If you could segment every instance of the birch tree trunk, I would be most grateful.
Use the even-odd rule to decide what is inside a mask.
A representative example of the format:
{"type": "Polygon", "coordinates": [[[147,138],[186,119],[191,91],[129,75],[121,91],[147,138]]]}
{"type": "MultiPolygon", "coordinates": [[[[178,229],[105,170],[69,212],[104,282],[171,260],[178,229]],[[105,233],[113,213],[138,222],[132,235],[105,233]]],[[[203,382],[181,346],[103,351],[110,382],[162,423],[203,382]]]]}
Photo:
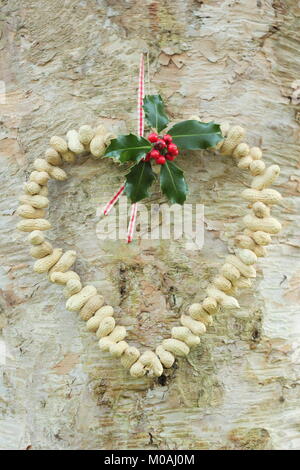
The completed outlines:
{"type": "MultiPolygon", "coordinates": [[[[2,90],[0,107],[1,201],[1,314],[0,448],[9,449],[300,449],[299,367],[300,363],[299,258],[299,138],[300,66],[299,49],[300,3],[294,0],[164,0],[160,1],[106,0],[22,0],[1,0],[0,78],[2,90]],[[87,123],[94,125],[102,121],[120,132],[136,130],[136,97],[139,54],[149,50],[151,92],[160,92],[168,104],[168,112],[175,119],[185,119],[196,113],[204,120],[229,121],[247,127],[249,144],[262,146],[266,162],[279,164],[283,170],[276,186],[285,198],[275,212],[283,225],[283,231],[268,251],[268,257],[259,260],[258,276],[253,286],[239,296],[240,310],[221,313],[195,350],[160,378],[132,379],[117,361],[100,352],[94,336],[88,333],[77,315],[66,310],[61,289],[33,271],[25,236],[15,231],[17,200],[34,159],[43,155],[51,135],[64,135],[66,131],[87,123]]],[[[125,171],[111,161],[86,158],[68,170],[70,178],[64,183],[51,182],[50,220],[54,227],[49,236],[55,246],[78,251],[76,270],[85,282],[92,282],[117,309],[120,323],[128,326],[131,344],[153,348],[165,337],[189,304],[204,298],[204,289],[222,261],[247,208],[238,195],[249,181],[229,158],[206,152],[191,152],[178,159],[190,184],[189,203],[205,204],[205,243],[202,250],[187,250],[185,241],[140,241],[128,246],[123,242],[100,240],[95,233],[99,219],[95,211],[120,185],[125,171]]],[[[151,203],[164,202],[156,186],[151,203]]]]}

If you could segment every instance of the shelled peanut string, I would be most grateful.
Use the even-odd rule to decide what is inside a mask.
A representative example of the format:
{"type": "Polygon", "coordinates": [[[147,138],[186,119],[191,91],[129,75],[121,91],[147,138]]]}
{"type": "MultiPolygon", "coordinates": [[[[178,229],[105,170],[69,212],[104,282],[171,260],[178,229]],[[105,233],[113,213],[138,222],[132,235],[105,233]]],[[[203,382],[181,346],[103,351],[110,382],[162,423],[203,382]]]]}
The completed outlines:
{"type": "Polygon", "coordinates": [[[66,140],[54,135],[50,140],[50,146],[45,153],[45,158],[37,158],[33,164],[34,168],[24,186],[25,193],[20,198],[21,204],[16,212],[22,219],[16,227],[21,231],[30,233],[28,239],[31,245],[30,254],[36,260],[33,268],[35,272],[48,275],[49,281],[64,286],[63,294],[67,298],[66,309],[79,312],[86,324],[87,330],[96,333],[101,351],[108,351],[113,357],[119,357],[123,366],[128,369],[133,377],[140,377],[147,373],[159,376],[163,373],[163,367],[171,368],[177,356],[186,356],[192,348],[200,344],[200,337],[213,322],[213,316],[222,308],[237,309],[239,305],[236,296],[238,289],[251,287],[251,279],[256,278],[256,270],[254,266],[258,257],[266,256],[266,246],[272,242],[271,236],[277,234],[281,229],[281,224],[269,214],[271,207],[282,200],[279,192],[268,187],[277,179],[280,172],[279,165],[264,166],[261,148],[255,147],[250,148],[244,141],[244,128],[224,123],[221,127],[224,139],[215,149],[228,156],[233,156],[239,168],[250,171],[253,178],[251,186],[242,192],[242,198],[250,204],[250,213],[243,218],[245,229],[235,237],[234,254],[229,254],[219,272],[206,289],[207,295],[202,302],[191,304],[187,312],[182,314],[180,320],[181,326],[173,327],[171,331],[171,337],[162,341],[155,351],[147,350],[141,353],[136,347],[130,346],[125,339],[127,335],[126,328],[115,323],[113,306],[105,305],[104,298],[93,285],[83,285],[79,275],[71,269],[76,259],[76,252],[72,250],[64,252],[59,248],[54,248],[44,237],[44,231],[51,229],[51,225],[45,217],[46,209],[49,205],[47,184],[50,179],[61,181],[67,180],[67,173],[60,167],[65,163],[74,163],[77,155],[88,151],[96,158],[100,158],[113,135],[102,125],[94,129],[88,125],[80,127],[79,131],[72,130],[67,133],[66,140]]]}

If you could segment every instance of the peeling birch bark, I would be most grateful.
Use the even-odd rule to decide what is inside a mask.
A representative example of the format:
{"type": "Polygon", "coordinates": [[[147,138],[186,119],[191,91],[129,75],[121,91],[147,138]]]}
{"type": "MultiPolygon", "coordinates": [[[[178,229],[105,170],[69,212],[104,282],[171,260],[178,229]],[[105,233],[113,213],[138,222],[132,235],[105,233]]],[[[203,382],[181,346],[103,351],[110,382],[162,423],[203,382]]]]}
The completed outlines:
{"type": "MultiPolygon", "coordinates": [[[[299,35],[300,7],[297,1],[240,0],[105,1],[10,0],[1,4],[0,31],[0,66],[2,83],[0,101],[1,209],[1,277],[0,348],[5,343],[6,351],[0,357],[0,449],[300,449],[299,411],[300,339],[299,145],[300,129],[299,35]],[[268,249],[268,258],[260,259],[257,280],[239,298],[241,310],[221,312],[188,359],[181,359],[159,379],[132,379],[116,360],[99,351],[95,338],[87,331],[77,314],[66,310],[61,289],[33,272],[26,236],[15,231],[17,200],[34,159],[45,154],[49,135],[63,135],[69,130],[85,124],[95,125],[101,120],[118,132],[136,131],[136,79],[140,52],[144,49],[150,52],[151,92],[159,91],[168,103],[168,112],[178,120],[197,114],[204,120],[229,121],[247,128],[249,145],[262,147],[267,165],[280,164],[282,173],[275,187],[285,198],[274,212],[283,225],[283,231],[268,249]]],[[[129,338],[131,344],[154,349],[167,335],[191,301],[202,301],[205,288],[223,260],[245,213],[246,204],[238,195],[248,186],[243,174],[228,157],[206,152],[189,152],[178,159],[190,184],[189,203],[205,204],[206,231],[204,248],[198,251],[187,249],[185,241],[143,241],[128,246],[123,243],[98,239],[96,210],[121,184],[125,170],[107,160],[94,161],[87,158],[68,170],[72,177],[65,182],[51,182],[50,242],[67,250],[78,250],[76,269],[86,283],[92,282],[115,308],[120,323],[132,329],[129,338]]],[[[156,187],[151,202],[164,202],[156,187]]]]}

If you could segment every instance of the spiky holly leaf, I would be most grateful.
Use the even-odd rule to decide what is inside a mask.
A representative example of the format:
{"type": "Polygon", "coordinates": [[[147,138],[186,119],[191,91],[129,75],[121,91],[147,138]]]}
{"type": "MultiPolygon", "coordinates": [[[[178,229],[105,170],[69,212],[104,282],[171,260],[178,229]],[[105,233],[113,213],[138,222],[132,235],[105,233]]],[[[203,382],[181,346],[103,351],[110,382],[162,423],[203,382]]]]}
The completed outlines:
{"type": "Polygon", "coordinates": [[[183,204],[186,199],[186,196],[188,192],[188,188],[187,184],[185,180],[183,171],[172,162],[167,160],[165,164],[161,166],[160,175],[160,184],[162,192],[167,196],[171,203],[183,204]]]}
{"type": "Polygon", "coordinates": [[[149,196],[148,190],[153,182],[155,178],[155,174],[152,170],[152,167],[150,162],[141,161],[132,167],[130,171],[126,176],[125,193],[132,203],[135,203],[149,196]]]}
{"type": "Polygon", "coordinates": [[[200,122],[196,120],[187,120],[174,125],[168,132],[173,138],[173,142],[181,149],[191,149],[189,150],[205,149],[210,147],[214,147],[217,143],[223,139],[222,133],[219,125],[213,122],[205,123],[200,122]]]}
{"type": "Polygon", "coordinates": [[[140,136],[137,136],[133,134],[127,135],[121,135],[116,138],[112,140],[105,153],[103,157],[112,157],[118,160],[122,163],[129,161],[133,161],[138,162],[151,150],[151,144],[147,140],[140,136]]]}
{"type": "Polygon", "coordinates": [[[167,125],[169,121],[168,117],[165,112],[164,108],[164,104],[162,99],[160,95],[145,95],[143,102],[143,108],[145,113],[145,117],[148,123],[151,127],[155,129],[159,132],[164,129],[167,125]]]}

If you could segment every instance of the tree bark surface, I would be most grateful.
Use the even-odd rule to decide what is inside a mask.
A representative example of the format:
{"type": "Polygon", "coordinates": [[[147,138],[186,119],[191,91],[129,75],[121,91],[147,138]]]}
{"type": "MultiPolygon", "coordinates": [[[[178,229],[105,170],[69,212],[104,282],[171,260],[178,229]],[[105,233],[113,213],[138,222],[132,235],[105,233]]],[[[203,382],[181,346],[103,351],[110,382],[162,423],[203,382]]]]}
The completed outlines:
{"type": "MultiPolygon", "coordinates": [[[[300,449],[300,329],[299,290],[300,272],[299,203],[300,3],[294,0],[164,0],[160,1],[74,0],[9,0],[1,2],[0,25],[0,66],[3,92],[0,105],[1,207],[1,291],[0,342],[6,346],[5,363],[1,365],[0,390],[0,449],[300,449]],[[247,128],[249,144],[262,147],[266,164],[280,164],[282,172],[275,186],[284,196],[282,204],[273,211],[284,227],[268,250],[268,257],[259,260],[258,276],[252,287],[239,295],[240,310],[220,313],[198,347],[185,359],[181,359],[159,379],[148,378],[134,379],[121,367],[120,362],[100,352],[94,335],[89,333],[76,313],[67,311],[60,287],[49,283],[46,277],[34,273],[25,234],[16,231],[18,198],[35,158],[42,156],[52,135],[63,135],[70,129],[103,121],[120,133],[136,130],[136,99],[139,56],[142,51],[149,51],[151,92],[159,92],[167,102],[168,112],[176,121],[197,114],[204,120],[229,121],[247,128]]],[[[109,198],[122,182],[125,170],[109,160],[95,161],[86,157],[67,171],[70,176],[65,183],[50,183],[50,220],[54,227],[49,236],[51,243],[64,249],[77,249],[78,257],[75,267],[85,283],[93,283],[117,311],[118,322],[128,327],[130,343],[153,348],[164,338],[190,303],[204,298],[204,290],[223,260],[247,208],[239,194],[251,181],[229,158],[209,152],[189,152],[179,157],[178,163],[185,171],[190,187],[189,203],[205,204],[205,243],[202,250],[188,250],[185,240],[141,241],[128,246],[124,242],[99,240],[96,231],[99,220],[95,210],[109,198]]],[[[164,202],[156,186],[150,202],[164,202]]]]}

